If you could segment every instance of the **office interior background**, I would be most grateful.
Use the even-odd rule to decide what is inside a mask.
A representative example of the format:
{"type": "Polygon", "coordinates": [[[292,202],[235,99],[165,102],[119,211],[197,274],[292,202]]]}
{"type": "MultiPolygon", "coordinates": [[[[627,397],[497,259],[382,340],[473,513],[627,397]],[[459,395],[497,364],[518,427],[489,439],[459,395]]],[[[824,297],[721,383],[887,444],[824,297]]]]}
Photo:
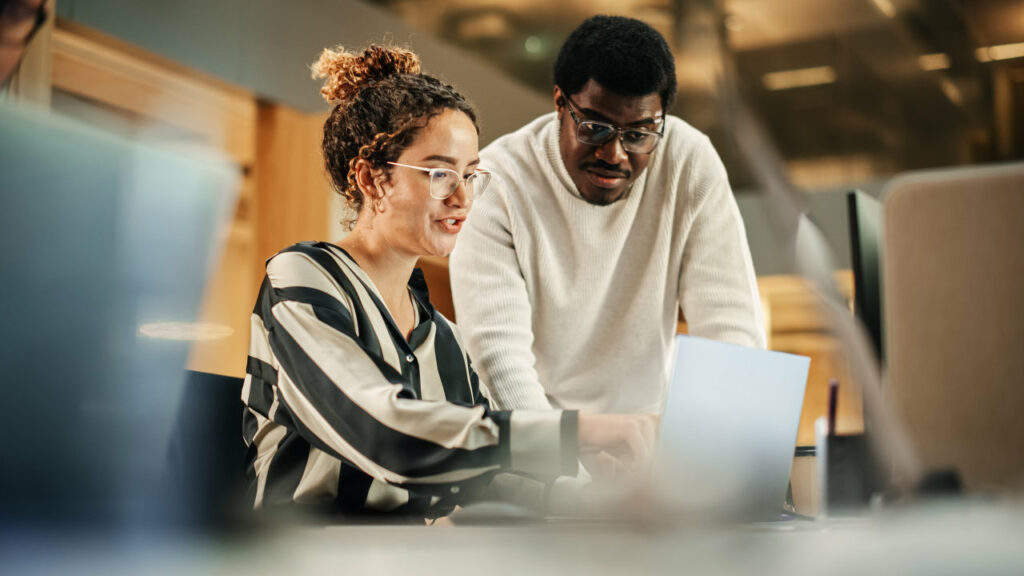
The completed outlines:
{"type": "MultiPolygon", "coordinates": [[[[352,48],[384,40],[411,46],[422,58],[425,69],[458,86],[478,106],[482,145],[553,109],[551,67],[563,39],[584,17],[601,13],[627,15],[647,21],[664,35],[676,54],[679,93],[672,112],[708,134],[723,159],[745,221],[768,323],[770,348],[811,356],[812,366],[797,444],[814,444],[813,421],[826,412],[828,380],[852,381],[847,358],[807,283],[796,274],[789,237],[769,222],[766,195],[739,137],[729,103],[748,111],[764,137],[764,155],[775,159],[833,249],[834,283],[846,299],[853,299],[845,192],[856,189],[877,197],[893,176],[907,171],[1024,160],[1024,0],[656,0],[539,2],[535,0],[181,0],[173,2],[106,0],[50,0],[55,15],[32,44],[9,96],[118,134],[193,153],[222,155],[236,169],[241,183],[232,219],[221,235],[224,249],[207,287],[200,324],[183,328],[180,337],[194,340],[188,366],[196,370],[238,376],[244,374],[249,317],[267,257],[294,241],[339,238],[343,213],[323,173],[319,147],[321,126],[329,111],[308,68],[322,48],[339,44],[352,48]]],[[[864,429],[860,392],[852,385],[840,387],[839,431],[854,433],[864,429]]],[[[451,313],[444,260],[423,260],[439,309],[451,313]]]]}

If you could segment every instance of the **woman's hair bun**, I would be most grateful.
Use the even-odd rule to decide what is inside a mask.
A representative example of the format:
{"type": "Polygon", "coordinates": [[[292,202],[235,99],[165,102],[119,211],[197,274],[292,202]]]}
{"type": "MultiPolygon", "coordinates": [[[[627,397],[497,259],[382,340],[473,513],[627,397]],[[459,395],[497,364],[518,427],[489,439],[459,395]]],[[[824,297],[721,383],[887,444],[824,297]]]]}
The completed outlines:
{"type": "Polygon", "coordinates": [[[349,99],[367,84],[397,74],[415,74],[420,72],[420,62],[418,56],[409,50],[397,47],[372,44],[359,53],[346,52],[342,46],[338,46],[334,49],[326,48],[312,67],[313,79],[326,78],[320,92],[327,102],[332,104],[349,99]]]}

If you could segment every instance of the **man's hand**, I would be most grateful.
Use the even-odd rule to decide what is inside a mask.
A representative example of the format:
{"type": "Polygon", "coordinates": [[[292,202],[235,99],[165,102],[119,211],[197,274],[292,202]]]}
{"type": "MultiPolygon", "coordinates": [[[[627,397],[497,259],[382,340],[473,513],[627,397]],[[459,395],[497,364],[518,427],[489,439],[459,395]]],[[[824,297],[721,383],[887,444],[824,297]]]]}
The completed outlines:
{"type": "Polygon", "coordinates": [[[593,472],[601,476],[619,477],[623,475],[641,473],[647,470],[651,461],[659,416],[652,414],[594,414],[580,413],[578,418],[580,450],[582,454],[597,453],[591,458],[586,458],[594,468],[593,472]]]}

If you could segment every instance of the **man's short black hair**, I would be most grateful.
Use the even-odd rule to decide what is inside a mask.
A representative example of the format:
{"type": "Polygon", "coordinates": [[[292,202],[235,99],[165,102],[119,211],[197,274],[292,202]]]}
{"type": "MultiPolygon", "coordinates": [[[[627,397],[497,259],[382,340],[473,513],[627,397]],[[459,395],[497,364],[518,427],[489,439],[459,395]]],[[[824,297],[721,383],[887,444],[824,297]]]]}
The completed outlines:
{"type": "Polygon", "coordinates": [[[624,96],[641,96],[654,93],[659,93],[663,107],[667,111],[675,98],[677,87],[674,58],[664,38],[653,28],[642,21],[626,17],[599,15],[587,19],[571,33],[561,48],[554,66],[554,82],[568,96],[576,95],[591,78],[604,88],[624,96]]]}

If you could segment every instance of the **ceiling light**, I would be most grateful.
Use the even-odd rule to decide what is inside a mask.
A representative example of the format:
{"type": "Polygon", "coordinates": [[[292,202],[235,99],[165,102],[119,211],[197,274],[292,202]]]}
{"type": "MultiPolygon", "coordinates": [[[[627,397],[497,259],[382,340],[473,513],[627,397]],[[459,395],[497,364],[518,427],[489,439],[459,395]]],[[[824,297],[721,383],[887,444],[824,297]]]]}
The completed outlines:
{"type": "Polygon", "coordinates": [[[162,322],[142,324],[138,329],[138,335],[149,338],[169,340],[202,341],[216,340],[230,336],[235,332],[232,327],[224,325],[205,323],[162,322]]]}
{"type": "Polygon", "coordinates": [[[948,78],[943,77],[940,82],[941,89],[950,101],[957,105],[961,105],[963,100],[962,94],[957,86],[948,78]]]}
{"type": "Polygon", "coordinates": [[[524,48],[527,53],[533,55],[537,55],[543,52],[544,48],[543,40],[539,36],[531,35],[524,40],[524,48]]]}
{"type": "Polygon", "coordinates": [[[984,62],[1017,58],[1024,57],[1024,42],[999,45],[977,48],[976,55],[977,60],[984,62]]]}
{"type": "Polygon", "coordinates": [[[922,70],[929,71],[948,69],[950,66],[950,60],[948,55],[944,53],[935,53],[933,54],[925,54],[918,57],[919,66],[922,70]]]}
{"type": "Polygon", "coordinates": [[[782,71],[765,74],[762,79],[765,87],[769,90],[782,90],[794,88],[828,84],[835,82],[836,78],[836,72],[832,66],[815,67],[782,71]]]}
{"type": "Polygon", "coordinates": [[[883,13],[886,17],[893,18],[896,12],[895,8],[891,0],[871,0],[878,10],[883,13]]]}

